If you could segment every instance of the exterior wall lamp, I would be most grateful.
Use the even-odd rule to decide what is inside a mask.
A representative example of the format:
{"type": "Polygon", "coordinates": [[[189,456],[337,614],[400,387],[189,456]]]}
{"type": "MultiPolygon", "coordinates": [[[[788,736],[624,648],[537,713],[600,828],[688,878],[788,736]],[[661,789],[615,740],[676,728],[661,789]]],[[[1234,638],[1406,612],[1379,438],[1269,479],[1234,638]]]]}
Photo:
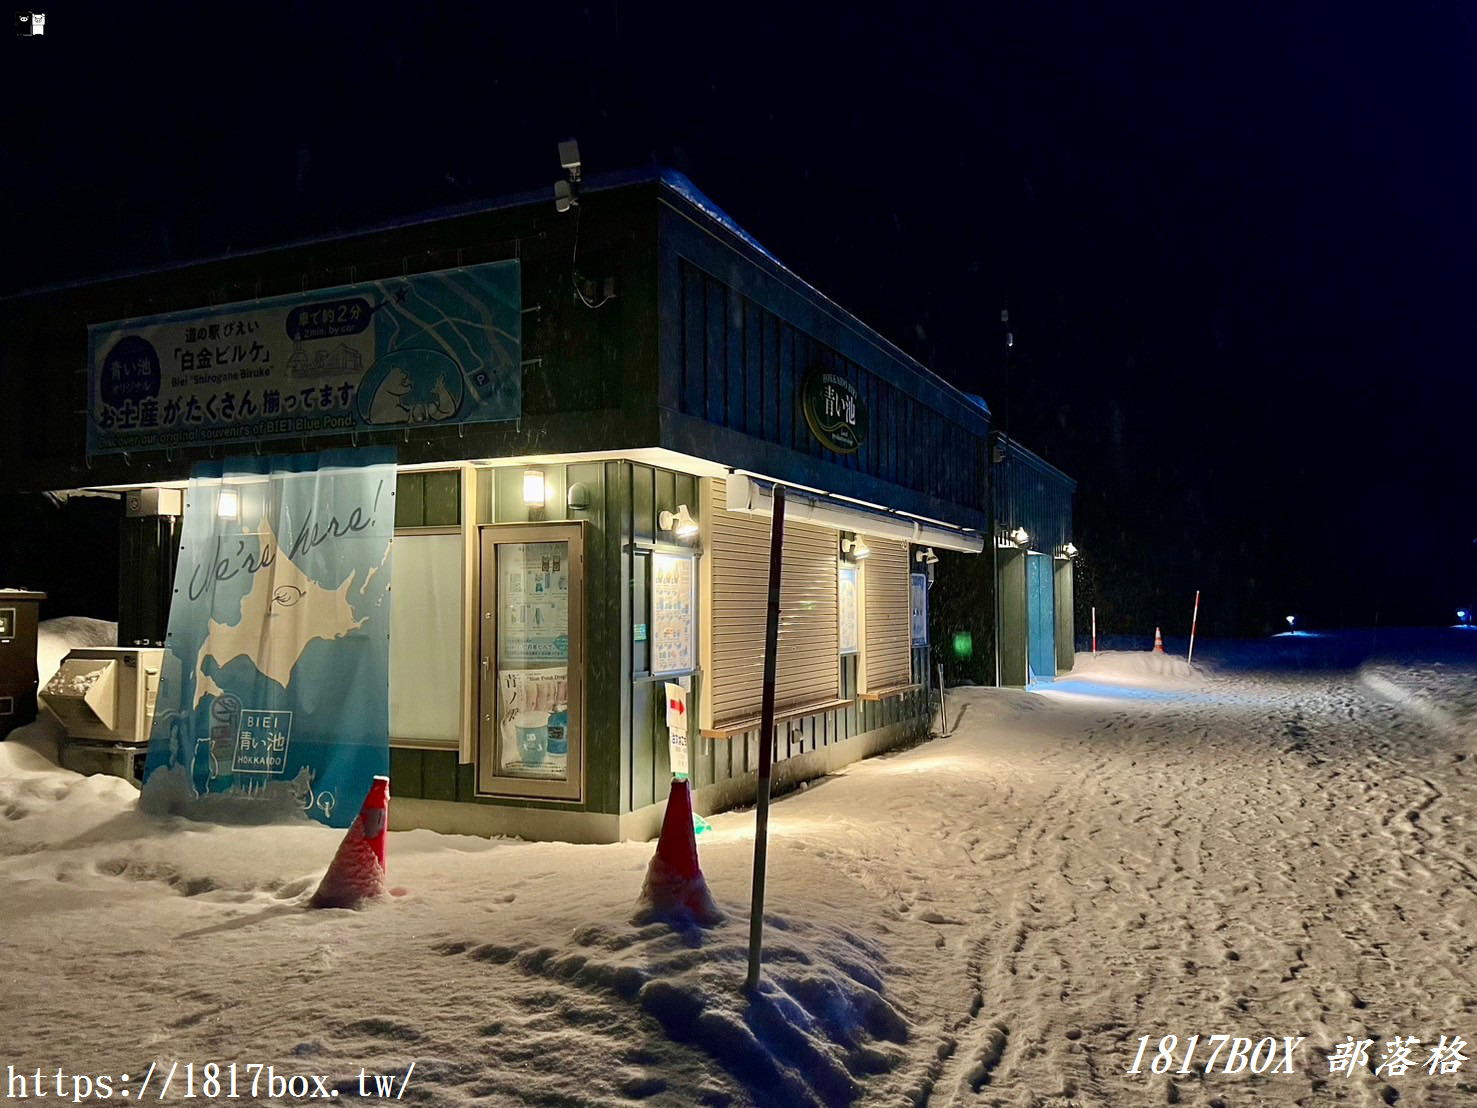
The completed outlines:
{"type": "Polygon", "coordinates": [[[918,550],[915,554],[915,561],[928,565],[932,565],[937,563],[939,559],[933,549],[931,547],[918,550]]]}
{"type": "Polygon", "coordinates": [[[523,499],[526,506],[543,506],[545,502],[545,482],[543,470],[529,469],[523,473],[523,499]]]}
{"type": "Polygon", "coordinates": [[[698,533],[700,528],[698,522],[693,518],[687,505],[680,503],[675,513],[670,511],[662,511],[659,515],[659,525],[662,530],[672,531],[677,537],[689,537],[698,533]]]}
{"type": "Polygon", "coordinates": [[[1009,538],[1018,546],[1024,547],[1029,541],[1030,535],[1023,526],[1019,526],[1009,533],[1009,538]]]}
{"type": "Polygon", "coordinates": [[[849,539],[843,539],[841,545],[843,555],[848,556],[854,561],[859,561],[868,557],[871,552],[859,535],[849,539]]]}

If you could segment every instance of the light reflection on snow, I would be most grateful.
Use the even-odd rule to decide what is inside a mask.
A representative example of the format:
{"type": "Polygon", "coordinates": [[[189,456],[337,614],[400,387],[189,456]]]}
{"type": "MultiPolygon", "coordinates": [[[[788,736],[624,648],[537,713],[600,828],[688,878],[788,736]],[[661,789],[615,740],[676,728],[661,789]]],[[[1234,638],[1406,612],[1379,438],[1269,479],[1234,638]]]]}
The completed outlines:
{"type": "Polygon", "coordinates": [[[1039,684],[1028,687],[1026,691],[1040,695],[1077,699],[1088,699],[1108,701],[1133,700],[1167,701],[1174,700],[1199,700],[1214,699],[1188,690],[1151,688],[1139,686],[1101,683],[1067,677],[1060,678],[1049,684],[1039,684]]]}

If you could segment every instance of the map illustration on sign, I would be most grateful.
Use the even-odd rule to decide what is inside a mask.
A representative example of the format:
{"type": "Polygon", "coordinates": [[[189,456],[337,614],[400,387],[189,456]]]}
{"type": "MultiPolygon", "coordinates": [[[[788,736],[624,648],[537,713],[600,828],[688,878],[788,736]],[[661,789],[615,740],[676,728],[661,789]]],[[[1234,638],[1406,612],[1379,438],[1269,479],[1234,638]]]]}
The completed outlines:
{"type": "MultiPolygon", "coordinates": [[[[325,588],[306,575],[280,546],[270,521],[265,521],[260,537],[262,556],[271,572],[255,572],[251,578],[251,589],[241,601],[239,619],[229,623],[209,619],[207,633],[196,658],[194,704],[197,708],[206,695],[221,695],[222,691],[211,675],[241,656],[250,660],[257,671],[285,689],[306,647],[316,639],[335,640],[362,626],[364,619],[357,617],[347,597],[356,579],[352,572],[334,589],[325,588]]],[[[192,591],[205,576],[197,572],[192,591]]]]}
{"type": "Polygon", "coordinates": [[[140,807],[157,814],[237,823],[309,818],[341,827],[353,820],[367,782],[388,769],[390,584],[395,482],[394,450],[372,446],[354,452],[256,457],[197,463],[185,499],[184,524],[140,807]]]}

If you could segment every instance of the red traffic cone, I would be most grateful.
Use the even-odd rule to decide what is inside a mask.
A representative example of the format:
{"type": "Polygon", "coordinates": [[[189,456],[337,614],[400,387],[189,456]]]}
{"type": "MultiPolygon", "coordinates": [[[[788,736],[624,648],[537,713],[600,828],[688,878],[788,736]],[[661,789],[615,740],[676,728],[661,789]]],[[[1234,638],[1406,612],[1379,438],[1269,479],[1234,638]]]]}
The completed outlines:
{"type": "Polygon", "coordinates": [[[375,776],[357,819],[346,833],[325,875],[309,904],[315,908],[356,908],[362,901],[386,894],[386,840],[389,794],[389,777],[375,776]]]}
{"type": "Polygon", "coordinates": [[[713,926],[724,918],[713,901],[699,866],[694,828],[689,781],[674,778],[655,854],[648,867],[637,912],[637,922],[664,920],[679,924],[695,923],[700,926],[713,926]]]}
{"type": "Polygon", "coordinates": [[[1156,627],[1155,641],[1152,652],[1164,654],[1165,652],[1162,636],[1159,627],[1156,627]]]}

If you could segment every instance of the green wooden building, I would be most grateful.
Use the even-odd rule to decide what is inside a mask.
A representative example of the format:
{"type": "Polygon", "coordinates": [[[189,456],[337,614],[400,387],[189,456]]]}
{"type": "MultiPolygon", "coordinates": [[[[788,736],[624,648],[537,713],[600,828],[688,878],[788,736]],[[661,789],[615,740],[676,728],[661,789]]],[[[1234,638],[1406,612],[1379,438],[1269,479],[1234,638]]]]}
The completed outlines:
{"type": "MultiPolygon", "coordinates": [[[[754,795],[769,515],[775,483],[787,488],[775,773],[780,782],[813,776],[927,732],[932,658],[961,628],[990,626],[996,582],[1016,573],[993,496],[990,414],[789,271],[678,174],[651,172],[586,182],[566,211],[546,192],[440,211],[357,233],[27,295],[1,305],[0,368],[17,408],[35,414],[33,433],[0,440],[0,467],[7,490],[105,489],[123,492],[120,642],[162,642],[177,540],[178,496],[196,461],[235,453],[394,445],[398,456],[390,706],[395,826],[609,842],[656,832],[669,784],[668,686],[683,690],[696,809],[709,813],[754,795]],[[313,292],[344,310],[356,289],[501,264],[517,278],[516,410],[492,422],[412,417],[393,427],[271,423],[255,443],[208,436],[185,425],[133,438],[112,412],[100,433],[98,383],[88,375],[90,325],[252,306],[313,292]],[[560,592],[541,610],[560,623],[563,655],[531,663],[520,651],[514,578],[537,563],[560,592]],[[566,741],[533,755],[524,739],[553,729],[566,741]]],[[[303,330],[291,373],[359,373],[353,344],[303,330]]],[[[986,632],[963,675],[979,682],[993,676],[993,644],[986,632]]],[[[1070,488],[1064,504],[1041,534],[1069,542],[1070,488]]],[[[1057,666],[1070,666],[1070,600],[1066,620],[1057,666]]],[[[1011,466],[1033,458],[1007,443],[1011,466]]]]}

